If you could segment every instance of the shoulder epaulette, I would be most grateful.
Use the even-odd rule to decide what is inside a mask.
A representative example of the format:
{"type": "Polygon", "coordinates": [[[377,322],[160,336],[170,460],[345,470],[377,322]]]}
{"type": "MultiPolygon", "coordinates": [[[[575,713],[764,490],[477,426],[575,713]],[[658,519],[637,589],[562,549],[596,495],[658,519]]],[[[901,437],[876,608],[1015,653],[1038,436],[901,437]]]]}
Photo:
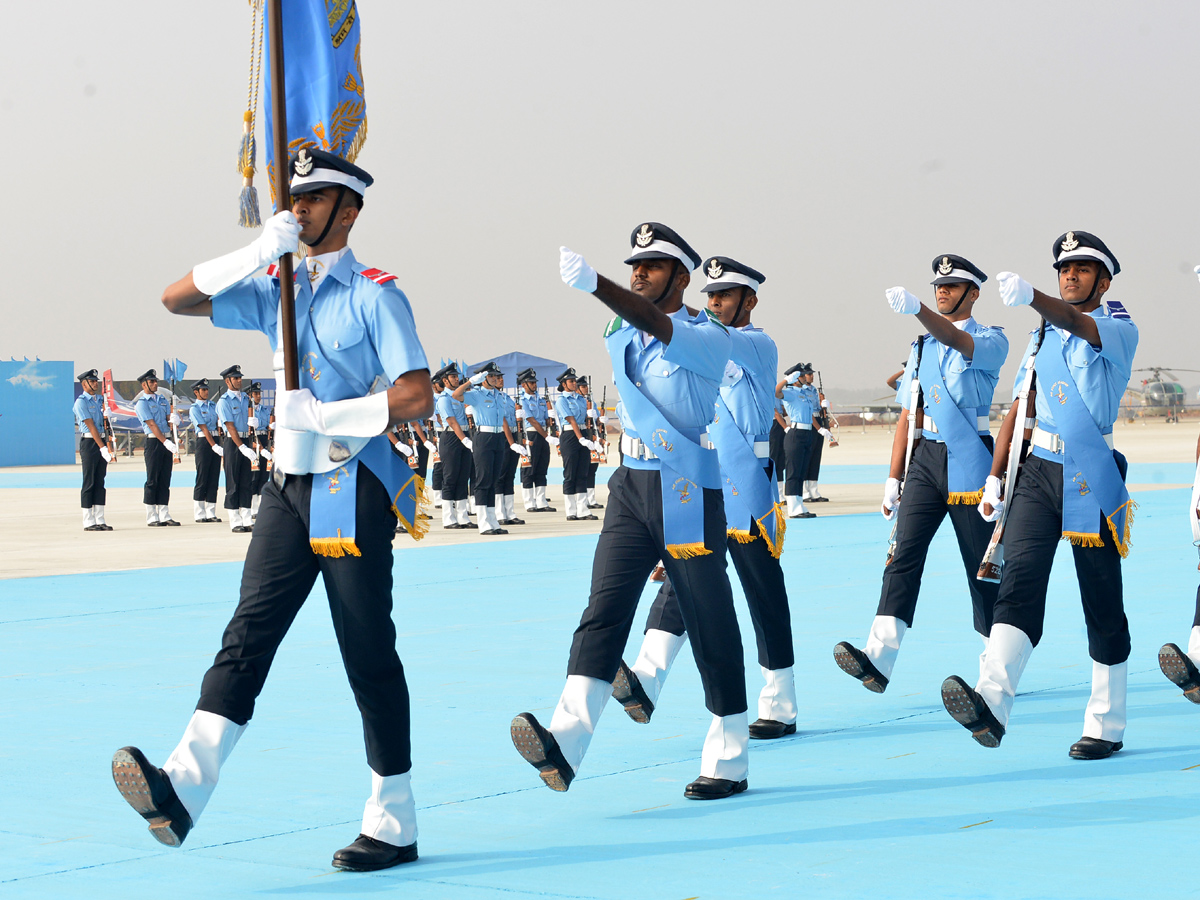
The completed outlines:
{"type": "Polygon", "coordinates": [[[624,322],[620,316],[615,316],[609,323],[604,333],[604,338],[606,338],[614,333],[624,327],[624,322]]]}
{"type": "Polygon", "coordinates": [[[728,328],[721,322],[719,318],[706,307],[704,311],[707,317],[709,323],[719,326],[724,332],[728,333],[728,328]]]}
{"type": "Polygon", "coordinates": [[[378,268],[367,268],[358,273],[377,284],[382,285],[395,280],[397,277],[378,268]]]}
{"type": "MultiPolygon", "coordinates": [[[[279,276],[279,272],[278,265],[273,263],[274,264],[269,265],[266,271],[268,276],[278,278],[279,276]]],[[[294,267],[293,274],[293,281],[299,281],[299,269],[294,267]]]]}
{"type": "Polygon", "coordinates": [[[1111,317],[1121,319],[1131,320],[1131,316],[1120,301],[1111,300],[1113,301],[1106,301],[1108,312],[1111,317]]]}

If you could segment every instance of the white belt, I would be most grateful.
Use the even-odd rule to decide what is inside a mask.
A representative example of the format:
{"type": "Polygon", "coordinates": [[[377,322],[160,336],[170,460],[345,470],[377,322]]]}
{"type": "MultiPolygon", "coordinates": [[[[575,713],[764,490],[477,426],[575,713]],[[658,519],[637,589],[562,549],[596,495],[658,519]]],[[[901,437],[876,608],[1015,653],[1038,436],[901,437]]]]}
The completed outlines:
{"type": "MultiPolygon", "coordinates": [[[[1064,452],[1064,442],[1059,434],[1047,432],[1039,427],[1035,427],[1032,438],[1033,445],[1047,450],[1053,454],[1058,455],[1064,452]]],[[[1113,433],[1103,435],[1105,443],[1111,450],[1114,446],[1113,433]]]]}
{"type": "MultiPolygon", "coordinates": [[[[986,432],[990,430],[989,417],[985,416],[977,416],[977,430],[980,432],[986,432]]],[[[925,416],[923,420],[923,426],[924,430],[934,433],[938,433],[938,430],[933,420],[929,416],[925,416]]]]}
{"type": "Polygon", "coordinates": [[[760,459],[765,459],[769,457],[769,441],[757,441],[753,443],[753,448],[755,456],[760,459]]]}
{"type": "Polygon", "coordinates": [[[504,430],[502,426],[477,426],[475,431],[483,433],[500,433],[504,430]]]}
{"type": "MultiPolygon", "coordinates": [[[[648,444],[638,438],[634,438],[626,434],[622,434],[620,440],[620,449],[622,454],[642,460],[649,460],[658,458],[648,444]]],[[[700,445],[707,449],[715,449],[706,432],[702,432],[699,438],[700,445]]],[[[767,446],[766,442],[761,442],[763,446],[767,446]]],[[[758,443],[756,443],[756,456],[758,443]]]]}
{"type": "Polygon", "coordinates": [[[804,423],[793,423],[789,425],[787,430],[799,429],[800,430],[812,430],[812,425],[804,423]]]}

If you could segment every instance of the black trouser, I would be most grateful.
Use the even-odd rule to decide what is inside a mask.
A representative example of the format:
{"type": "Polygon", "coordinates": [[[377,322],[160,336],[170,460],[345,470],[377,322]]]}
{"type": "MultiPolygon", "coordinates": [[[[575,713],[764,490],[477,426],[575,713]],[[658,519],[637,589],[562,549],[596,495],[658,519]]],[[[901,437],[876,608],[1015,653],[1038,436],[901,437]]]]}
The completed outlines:
{"type": "Polygon", "coordinates": [[[195,446],[195,484],[193,494],[193,501],[202,501],[216,504],[220,473],[221,459],[209,444],[202,432],[197,435],[195,446]]]}
{"type": "Polygon", "coordinates": [[[495,494],[500,493],[498,486],[505,461],[504,456],[510,453],[504,434],[500,433],[478,431],[474,437],[472,454],[474,465],[474,478],[473,491],[476,507],[495,507],[495,494]]]}
{"type": "Polygon", "coordinates": [[[609,500],[594,557],[589,603],[573,636],[568,672],[611,682],[615,678],[643,588],[660,559],[675,587],[680,611],[704,687],[707,708],[719,717],[747,711],[743,652],[725,561],[726,534],[722,491],[703,489],[705,546],[713,552],[681,561],[669,555],[664,543],[660,472],[653,470],[636,470],[621,466],[609,482],[609,500]]]}
{"type": "Polygon", "coordinates": [[[550,446],[544,437],[534,431],[527,431],[527,446],[530,452],[530,465],[521,467],[521,474],[522,486],[527,489],[535,487],[547,486],[547,473],[550,460],[550,446]]]}
{"type": "Polygon", "coordinates": [[[813,442],[807,468],[803,480],[808,481],[818,481],[821,462],[825,442],[819,432],[813,432],[816,436],[816,440],[813,442]]]}
{"type": "Polygon", "coordinates": [[[774,476],[778,482],[784,479],[786,470],[785,430],[773,419],[769,434],[769,455],[774,465],[774,476]]]}
{"type": "MultiPolygon", "coordinates": [[[[977,505],[968,503],[948,504],[947,449],[944,443],[921,440],[914,449],[897,515],[895,552],[891,564],[885,567],[877,615],[897,617],[912,626],[928,549],[944,518],[948,515],[954,528],[967,579],[973,610],[974,628],[980,635],[988,636],[999,585],[978,580],[976,576],[994,527],[980,516],[977,505]]],[[[993,439],[989,436],[982,439],[990,455],[993,445],[993,439]]]]}
{"type": "Polygon", "coordinates": [[[468,483],[472,464],[471,455],[452,430],[442,431],[439,441],[439,451],[442,467],[442,491],[443,500],[457,501],[468,499],[468,483]]]}
{"type": "Polygon", "coordinates": [[[260,451],[256,462],[252,466],[252,495],[261,495],[266,483],[271,478],[267,468],[268,462],[261,453],[261,449],[268,447],[268,432],[257,432],[257,443],[254,447],[260,451]]]}
{"type": "MultiPolygon", "coordinates": [[[[1062,532],[1063,477],[1061,464],[1030,455],[1021,471],[1005,527],[1004,550],[1005,562],[994,613],[994,623],[1011,625],[1023,630],[1035,647],[1042,637],[1049,577],[1062,532]]],[[[1124,611],[1121,558],[1102,513],[1098,527],[1103,543],[1101,547],[1071,546],[1088,635],[1090,657],[1103,665],[1115,665],[1127,661],[1130,651],[1130,636],[1124,611]]],[[[1124,456],[1114,453],[1123,478],[1126,468],[1124,456]]]]}
{"type": "Polygon", "coordinates": [[[590,463],[590,451],[579,442],[573,430],[568,428],[561,433],[559,447],[563,461],[563,492],[566,497],[586,493],[586,484],[587,468],[590,463]]]}
{"type": "Polygon", "coordinates": [[[173,456],[163,443],[152,435],[146,435],[144,458],[147,476],[144,488],[143,502],[147,505],[169,505],[171,475],[173,466],[173,456]]]}
{"type": "Polygon", "coordinates": [[[426,480],[428,469],[428,464],[430,452],[423,441],[418,441],[416,448],[417,465],[415,469],[416,473],[422,480],[426,480]]]}
{"type": "Polygon", "coordinates": [[[1200,626],[1200,585],[1197,589],[1196,608],[1193,623],[1193,627],[1200,626]]]}
{"type": "Polygon", "coordinates": [[[368,764],[376,774],[387,777],[410,770],[409,698],[403,667],[395,649],[396,633],[392,618],[392,539],[397,524],[386,489],[362,463],[357,473],[355,542],[362,556],[324,557],[312,552],[308,531],[312,476],[288,476],[282,491],[273,480],[266,486],[244,566],[239,603],[223,635],[221,649],[204,677],[198,708],[244,724],[250,719],[277,650],[320,573],[323,578],[343,663],[362,716],[368,764]]]}
{"type": "Polygon", "coordinates": [[[785,433],[786,469],[785,496],[799,496],[803,495],[803,483],[805,479],[809,460],[815,441],[821,438],[815,430],[792,427],[785,433]]]}
{"type": "Polygon", "coordinates": [[[432,490],[437,491],[442,491],[444,482],[443,473],[443,465],[440,456],[440,448],[438,461],[433,464],[430,485],[432,490]]]}
{"type": "Polygon", "coordinates": [[[106,492],[105,483],[107,464],[100,452],[100,447],[90,435],[81,436],[79,448],[83,473],[81,495],[81,508],[88,509],[94,506],[104,506],[106,502],[106,492]]]}
{"type": "Polygon", "coordinates": [[[516,471],[523,457],[514,452],[505,441],[500,442],[504,448],[504,456],[495,490],[495,494],[508,496],[515,494],[515,481],[516,471]]]}
{"type": "Polygon", "coordinates": [[[226,486],[224,504],[224,509],[247,509],[251,507],[253,492],[253,473],[251,461],[243,455],[227,434],[222,440],[224,469],[226,486]]]}

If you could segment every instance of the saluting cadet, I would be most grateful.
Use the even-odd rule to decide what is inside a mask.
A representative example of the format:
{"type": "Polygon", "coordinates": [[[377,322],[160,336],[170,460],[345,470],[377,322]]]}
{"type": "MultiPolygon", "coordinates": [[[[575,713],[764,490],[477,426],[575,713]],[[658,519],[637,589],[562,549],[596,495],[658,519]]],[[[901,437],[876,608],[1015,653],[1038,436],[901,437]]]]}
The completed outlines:
{"type": "MultiPolygon", "coordinates": [[[[749,725],[750,738],[773,739],[796,733],[797,706],[793,672],[794,656],[788,597],[780,561],[786,525],[769,457],[769,432],[774,413],[773,387],[779,355],[774,341],[750,321],[759,300],[758,291],[766,277],[760,272],[727,256],[709,257],[702,269],[707,277],[708,310],[730,331],[731,351],[717,401],[716,416],[707,431],[720,459],[727,526],[727,546],[745,593],[756,636],[759,662],[766,683],[759,696],[758,719],[749,725]]],[[[612,692],[635,722],[649,722],[673,660],[687,637],[671,580],[666,579],[652,607],[639,656],[631,668],[621,664],[612,692]]]]}
{"type": "MultiPolygon", "coordinates": [[[[806,502],[827,502],[828,498],[823,497],[820,493],[818,487],[819,474],[823,453],[824,441],[814,441],[809,460],[808,468],[804,476],[802,500],[806,502]]],[[[808,363],[803,382],[809,391],[817,410],[815,420],[818,425],[828,431],[830,424],[829,402],[814,384],[814,373],[812,363],[808,363]]],[[[830,446],[837,446],[837,442],[830,432],[830,446]]]]}
{"type": "Polygon", "coordinates": [[[526,434],[529,464],[521,467],[524,506],[527,512],[553,512],[557,510],[549,506],[546,496],[547,475],[550,459],[550,446],[548,442],[548,408],[544,397],[537,391],[537,372],[530,367],[517,375],[522,391],[520,396],[521,414],[526,434]]]}
{"type": "Polygon", "coordinates": [[[1060,537],[1071,541],[1093,663],[1091,695],[1085,711],[1083,737],[1069,748],[1072,759],[1101,759],[1122,748],[1126,718],[1126,689],[1130,636],[1123,606],[1121,559],[1128,553],[1133,503],[1124,484],[1126,461],[1113,447],[1112,429],[1130,374],[1139,331],[1119,302],[1101,302],[1121,266],[1100,238],[1082,231],[1065,233],[1054,242],[1052,251],[1061,300],[1040,292],[1013,272],[998,275],[1001,298],[1007,306],[1032,305],[1045,324],[1033,332],[1014,386],[1015,397],[1025,385],[1027,361],[1033,356],[1036,379],[1036,420],[1030,453],[1011,496],[1003,497],[999,476],[1005,469],[1011,439],[1021,440],[1024,423],[1015,423],[1018,400],[1014,402],[997,438],[994,460],[979,509],[987,519],[997,518],[1004,502],[1011,502],[1004,533],[1004,564],[981,676],[974,689],[956,675],[946,679],[941,688],[945,709],[984,746],[997,747],[1004,736],[1021,674],[1042,635],[1049,576],[1060,537]]]}
{"type": "Polygon", "coordinates": [[[223,430],[218,421],[216,404],[209,399],[210,391],[207,379],[199,379],[191,387],[195,398],[189,412],[190,421],[195,432],[195,484],[193,493],[195,522],[203,523],[222,522],[216,515],[216,502],[220,471],[220,461],[224,451],[220,443],[223,430]]]}
{"type": "Polygon", "coordinates": [[[251,246],[199,266],[164,292],[163,303],[175,313],[210,316],[216,326],[266,333],[279,364],[279,281],[270,268],[266,277],[250,277],[261,265],[297,249],[298,238],[310,246],[296,285],[296,326],[301,388],[277,397],[275,463],[246,556],[240,600],[214,663],[204,677],[199,704],[181,742],[162,770],[154,767],[133,747],[114,756],[114,779],[129,803],[151,822],[151,830],[162,842],[178,847],[208,802],[223,764],[248,723],[279,645],[319,574],[323,577],[344,665],[361,714],[372,786],[358,839],[334,855],[333,866],[360,871],[384,868],[417,859],[415,807],[412,792],[408,693],[392,618],[392,540],[398,513],[416,533],[414,476],[382,435],[392,424],[428,416],[432,402],[429,372],[408,301],[388,273],[361,265],[345,243],[371,179],[365,171],[323,151],[301,149],[290,165],[293,210],[273,216],[251,246]]]}
{"type": "Polygon", "coordinates": [[[815,400],[815,392],[811,392],[801,383],[804,376],[812,367],[805,363],[798,363],[787,370],[784,378],[776,385],[775,398],[783,401],[789,422],[785,435],[786,469],[785,492],[788,518],[813,518],[815,514],[805,509],[802,498],[809,457],[815,443],[823,437],[831,437],[830,433],[817,423],[816,416],[819,405],[815,400]]]}
{"type": "Polygon", "coordinates": [[[594,445],[589,451],[587,474],[585,478],[586,496],[586,509],[603,509],[603,505],[596,501],[596,477],[599,466],[600,443],[599,439],[601,426],[598,422],[598,413],[590,395],[590,387],[586,376],[579,376],[576,380],[578,394],[584,399],[586,425],[583,431],[586,437],[594,445]]]}
{"type": "Polygon", "coordinates": [[[170,516],[169,509],[170,485],[174,454],[178,452],[178,446],[167,436],[172,417],[178,418],[171,410],[170,401],[158,393],[158,379],[154,369],[150,369],[138,378],[143,394],[135,403],[135,411],[145,435],[144,457],[147,474],[143,499],[146,510],[147,526],[176,526],[181,525],[170,516]]]}
{"type": "Polygon", "coordinates": [[[233,365],[222,371],[226,390],[216,403],[218,420],[223,431],[223,449],[224,471],[226,481],[224,507],[229,512],[232,532],[249,534],[253,529],[252,511],[253,485],[253,466],[258,457],[251,445],[254,439],[249,422],[249,400],[242,391],[243,376],[239,366],[233,365]]]}
{"type": "Polygon", "coordinates": [[[498,521],[503,525],[524,525],[525,521],[515,516],[515,477],[517,468],[520,462],[530,454],[520,439],[521,435],[517,420],[517,409],[516,400],[505,391],[504,377],[501,373],[496,380],[499,388],[500,396],[505,408],[505,423],[508,428],[506,434],[510,435],[509,454],[505,454],[496,489],[496,507],[502,517],[498,521]]]}
{"type": "Polygon", "coordinates": [[[433,379],[432,383],[434,402],[434,413],[431,420],[432,430],[427,447],[434,460],[430,479],[428,483],[432,494],[434,508],[442,509],[443,471],[442,463],[436,442],[444,426],[437,412],[438,401],[444,389],[444,383],[439,379],[433,379]]]}
{"type": "Polygon", "coordinates": [[[895,521],[895,547],[890,563],[885,566],[879,603],[864,649],[840,641],[833,650],[836,664],[870,690],[881,694],[888,686],[903,637],[913,623],[928,548],[947,514],[956,534],[972,604],[974,627],[987,646],[998,585],[976,579],[993,528],[975,513],[992,461],[993,440],[990,434],[988,412],[1001,367],[1007,358],[1009,341],[1000,328],[978,324],[972,313],[987,275],[966,258],[949,253],[932,260],[936,312],[902,287],[887,289],[887,301],[896,314],[913,315],[930,332],[913,345],[897,394],[897,402],[908,409],[914,378],[923,392],[923,426],[906,474],[904,467],[908,436],[908,419],[902,415],[895,433],[881,512],[888,521],[895,521]]]}
{"type": "Polygon", "coordinates": [[[83,392],[75,401],[73,408],[79,440],[79,449],[83,475],[81,494],[81,506],[83,510],[83,527],[85,531],[110,531],[114,529],[103,521],[106,499],[105,481],[107,465],[113,458],[105,440],[104,401],[100,391],[100,378],[96,369],[91,369],[78,376],[83,392]]]}
{"type": "Polygon", "coordinates": [[[595,445],[586,436],[583,430],[586,426],[586,402],[577,391],[577,377],[574,368],[569,368],[558,376],[560,393],[555,402],[555,413],[560,425],[559,449],[563,460],[563,490],[567,521],[594,520],[598,518],[588,512],[586,487],[587,471],[590,464],[590,453],[595,445]]]}
{"type": "Polygon", "coordinates": [[[251,482],[252,488],[251,511],[251,521],[256,518],[263,489],[269,478],[268,464],[273,457],[269,449],[271,421],[273,417],[273,411],[271,407],[262,403],[262,389],[260,381],[251,383],[248,393],[251,406],[248,420],[251,436],[251,442],[258,458],[253,466],[251,482]]]}
{"type": "Polygon", "coordinates": [[[621,403],[622,464],[609,483],[609,501],[594,557],[590,600],[572,641],[566,685],[547,729],[528,711],[513,718],[510,734],[518,751],[554,790],[567,791],[580,766],[597,722],[611,695],[639,598],[656,563],[662,560],[672,581],[713,718],[703,748],[700,776],[685,788],[685,798],[714,799],[732,796],[747,789],[748,741],[744,660],[725,562],[726,532],[720,465],[704,434],[711,421],[732,342],[727,328],[709,312],[689,315],[682,298],[700,258],[674,230],[648,221],[631,234],[630,291],[599,275],[580,255],[562,247],[559,268],[565,284],[593,294],[616,314],[606,331],[606,342],[621,403]]]}
{"type": "Polygon", "coordinates": [[[442,423],[439,439],[439,453],[442,463],[442,524],[445,529],[478,528],[469,520],[468,485],[473,465],[471,455],[473,444],[464,431],[468,426],[464,403],[452,394],[460,385],[460,376],[454,363],[450,363],[436,374],[446,387],[436,402],[435,411],[442,423]]]}
{"type": "Polygon", "coordinates": [[[774,465],[774,474],[777,484],[777,492],[780,497],[785,496],[786,457],[785,438],[787,430],[786,409],[782,399],[775,397],[774,402],[773,419],[770,431],[769,452],[774,465]]]}
{"type": "Polygon", "coordinates": [[[494,504],[498,480],[507,454],[507,448],[512,442],[511,432],[505,419],[506,407],[502,399],[502,392],[496,387],[501,370],[494,362],[490,362],[472,375],[468,382],[460,383],[452,393],[453,398],[471,407],[474,411],[475,433],[471,450],[474,464],[474,494],[476,508],[482,520],[480,534],[491,536],[507,534],[507,530],[500,528],[494,504]]]}

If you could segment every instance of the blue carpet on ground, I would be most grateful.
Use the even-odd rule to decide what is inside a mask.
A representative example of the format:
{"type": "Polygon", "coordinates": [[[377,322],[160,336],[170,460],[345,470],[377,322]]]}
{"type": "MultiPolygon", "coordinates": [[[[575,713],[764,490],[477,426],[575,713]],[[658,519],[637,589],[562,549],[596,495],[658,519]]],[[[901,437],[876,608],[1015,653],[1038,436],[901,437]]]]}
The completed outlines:
{"type": "MultiPolygon", "coordinates": [[[[948,673],[974,679],[978,653],[954,535],[943,528],[930,552],[921,603],[887,694],[873,695],[835,668],[830,650],[837,639],[863,640],[874,612],[888,526],[877,516],[833,517],[790,523],[783,560],[791,598],[801,714],[797,737],[753,745],[748,793],[712,804],[684,801],[709,719],[693,661],[682,654],[651,725],[636,725],[610,704],[578,779],[566,795],[549,792],[510,746],[508,720],[523,709],[548,716],[562,685],[570,639],[586,597],[594,536],[414,549],[396,555],[395,618],[413,699],[414,783],[420,818],[420,862],[377,874],[334,873],[330,853],[354,839],[369,784],[357,711],[346,683],[320,585],[299,615],[209,808],[181,851],[158,846],[110,783],[109,760],[115,748],[136,743],[160,764],[177,741],[237,596],[238,564],[141,571],[0,581],[0,727],[4,776],[0,783],[0,897],[197,898],[256,896],[482,898],[998,897],[1131,897],[1159,884],[1194,892],[1188,835],[1200,819],[1200,712],[1157,672],[1156,649],[1164,640],[1187,641],[1197,564],[1185,520],[1186,491],[1144,492],[1124,578],[1133,639],[1127,748],[1107,762],[1072,762],[1066,748],[1079,737],[1091,670],[1069,546],[1062,544],[1051,583],[1046,637],[1031,658],[1002,748],[982,749],[941,709],[938,686],[948,673]]],[[[743,601],[735,580],[752,697],[761,685],[743,601]]],[[[626,652],[636,654],[639,626],[626,652]]]]}

